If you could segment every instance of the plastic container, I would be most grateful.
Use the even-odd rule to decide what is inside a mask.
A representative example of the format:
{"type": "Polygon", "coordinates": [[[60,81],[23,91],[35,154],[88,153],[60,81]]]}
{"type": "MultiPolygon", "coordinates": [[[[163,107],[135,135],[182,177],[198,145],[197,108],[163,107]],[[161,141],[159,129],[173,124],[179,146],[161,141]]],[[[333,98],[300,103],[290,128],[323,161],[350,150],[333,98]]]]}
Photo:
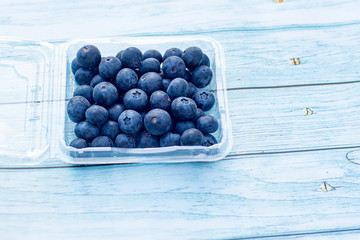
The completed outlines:
{"type": "Polygon", "coordinates": [[[201,37],[191,38],[177,37],[146,37],[95,39],[72,41],[61,43],[52,44],[44,42],[38,42],[0,38],[0,76],[2,88],[0,88],[0,153],[0,166],[31,165],[38,164],[49,159],[56,159],[75,164],[111,164],[115,163],[212,161],[224,158],[232,148],[232,135],[227,102],[226,89],[224,55],[220,44],[212,39],[201,37]],[[216,104],[208,114],[212,115],[219,120],[219,129],[214,135],[219,143],[210,147],[189,147],[181,146],[162,148],[134,149],[112,148],[96,148],[76,149],[67,146],[75,137],[73,129],[75,124],[70,121],[66,113],[66,106],[76,87],[73,74],[70,69],[70,65],[78,50],[85,44],[94,44],[100,49],[102,56],[114,56],[117,52],[130,46],[135,46],[144,52],[149,49],[155,49],[163,53],[169,48],[174,47],[185,49],[190,46],[198,46],[209,56],[213,73],[212,83],[205,89],[213,90],[216,97],[216,104]]]}

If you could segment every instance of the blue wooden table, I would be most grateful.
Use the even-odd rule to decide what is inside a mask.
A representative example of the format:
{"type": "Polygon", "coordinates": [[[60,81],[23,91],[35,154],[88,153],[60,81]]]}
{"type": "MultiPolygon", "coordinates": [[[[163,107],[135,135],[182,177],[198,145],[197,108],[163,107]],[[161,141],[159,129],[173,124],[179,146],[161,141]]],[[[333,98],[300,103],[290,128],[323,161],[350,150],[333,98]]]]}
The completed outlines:
{"type": "MultiPolygon", "coordinates": [[[[224,47],[228,95],[234,142],[233,149],[223,161],[204,163],[155,164],[137,164],[81,167],[67,164],[55,159],[48,159],[40,164],[32,166],[5,166],[0,169],[0,239],[245,239],[360,239],[360,233],[360,4],[356,0],[282,1],[263,0],[241,1],[142,1],[138,0],[110,1],[74,1],[68,0],[55,2],[40,0],[5,1],[0,2],[0,35],[14,38],[61,43],[67,40],[117,36],[202,35],[216,39],[224,47]],[[293,65],[292,58],[299,58],[300,65],[293,65]]],[[[2,100],[0,118],[13,117],[15,122],[21,106],[2,100]]],[[[1,85],[11,82],[0,73],[1,85]]],[[[11,97],[2,92],[1,100],[11,97]]]]}

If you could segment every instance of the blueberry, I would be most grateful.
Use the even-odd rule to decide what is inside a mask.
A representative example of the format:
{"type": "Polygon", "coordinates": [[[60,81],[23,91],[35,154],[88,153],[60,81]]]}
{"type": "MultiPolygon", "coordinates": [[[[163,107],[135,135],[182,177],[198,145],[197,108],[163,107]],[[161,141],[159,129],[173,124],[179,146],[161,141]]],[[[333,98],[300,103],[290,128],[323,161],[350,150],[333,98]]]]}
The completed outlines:
{"type": "Polygon", "coordinates": [[[204,90],[199,90],[193,95],[192,99],[194,100],[198,107],[204,111],[208,111],[209,110],[213,107],[215,103],[215,99],[214,94],[211,93],[211,92],[204,90]]]}
{"type": "Polygon", "coordinates": [[[78,87],[74,90],[73,96],[82,96],[86,98],[90,103],[94,103],[92,95],[93,89],[94,88],[88,85],[82,85],[78,87]]]}
{"type": "Polygon", "coordinates": [[[71,70],[73,74],[75,74],[77,70],[81,67],[76,58],[74,58],[71,63],[71,70]]]}
{"type": "Polygon", "coordinates": [[[144,52],[143,56],[143,60],[147,59],[148,58],[154,58],[158,60],[160,64],[162,61],[162,56],[160,52],[156,50],[150,49],[152,50],[146,50],[148,51],[144,52]]]}
{"type": "Polygon", "coordinates": [[[181,135],[180,140],[180,142],[182,146],[201,146],[201,145],[203,141],[203,136],[202,132],[197,129],[193,128],[189,129],[188,129],[181,135]]]}
{"type": "Polygon", "coordinates": [[[75,122],[79,122],[85,119],[85,113],[86,111],[91,105],[87,99],[81,96],[76,96],[72,98],[71,98],[68,103],[67,106],[67,112],[69,117],[71,121],[75,122]]]}
{"type": "Polygon", "coordinates": [[[86,119],[88,121],[94,124],[99,126],[108,121],[108,112],[104,107],[97,105],[93,105],[87,109],[85,113],[86,119]]]}
{"type": "Polygon", "coordinates": [[[162,79],[165,79],[166,78],[161,68],[159,74],[162,79]]]}
{"type": "Polygon", "coordinates": [[[123,50],[119,51],[116,55],[116,59],[117,57],[121,62],[122,56],[125,50],[123,50]]]}
{"type": "Polygon", "coordinates": [[[130,90],[124,95],[124,105],[127,109],[131,109],[136,110],[140,112],[144,110],[145,110],[146,107],[148,103],[148,97],[146,93],[143,90],[135,88],[130,90]]]}
{"type": "Polygon", "coordinates": [[[141,132],[138,137],[138,147],[141,148],[146,148],[159,147],[160,145],[159,141],[159,137],[151,134],[147,131],[146,130],[142,132],[141,132]]]}
{"type": "Polygon", "coordinates": [[[150,106],[152,109],[157,108],[164,109],[162,110],[168,111],[170,108],[171,104],[171,100],[168,94],[163,91],[159,90],[158,90],[154,92],[153,92],[150,97],[150,106]]]}
{"type": "Polygon", "coordinates": [[[189,47],[182,53],[181,57],[184,61],[186,65],[186,67],[190,70],[194,69],[200,65],[203,55],[202,51],[200,48],[196,47],[189,47]]]}
{"type": "Polygon", "coordinates": [[[98,83],[102,82],[106,82],[107,80],[101,76],[99,75],[95,75],[92,79],[90,83],[90,86],[94,88],[98,83]]]}
{"type": "Polygon", "coordinates": [[[78,50],[77,55],[77,60],[80,65],[85,68],[90,68],[95,66],[98,65],[101,59],[101,55],[99,50],[96,46],[90,45],[86,45],[84,46],[78,50]]]}
{"type": "Polygon", "coordinates": [[[138,88],[142,89],[144,91],[148,94],[150,95],[153,92],[157,90],[161,90],[163,88],[162,79],[158,73],[152,72],[148,72],[141,76],[138,82],[138,88]]]}
{"type": "Polygon", "coordinates": [[[165,51],[163,58],[163,61],[167,58],[171,56],[174,56],[181,57],[182,53],[182,50],[181,50],[177,48],[171,48],[167,50],[166,49],[166,53],[165,51]]]}
{"type": "Polygon", "coordinates": [[[198,119],[199,118],[205,115],[205,114],[203,110],[199,108],[197,108],[196,111],[195,115],[192,119],[193,122],[196,123],[198,119]]]}
{"type": "Polygon", "coordinates": [[[87,141],[81,138],[77,138],[73,140],[70,144],[70,146],[78,149],[85,148],[89,146],[87,142],[85,142],[87,141]]]}
{"type": "Polygon", "coordinates": [[[208,86],[211,81],[213,75],[211,69],[205,65],[202,65],[193,70],[191,79],[195,86],[199,88],[202,88],[208,86]]]}
{"type": "Polygon", "coordinates": [[[123,104],[115,103],[117,104],[112,105],[108,110],[109,116],[109,120],[115,121],[117,122],[120,115],[124,110],[125,112],[125,108],[123,104]]]}
{"type": "Polygon", "coordinates": [[[166,91],[166,92],[172,100],[173,99],[178,98],[176,97],[186,96],[188,92],[188,82],[182,78],[174,78],[170,83],[166,91]]]}
{"type": "Polygon", "coordinates": [[[78,123],[77,123],[74,130],[75,134],[78,138],[82,138],[88,142],[90,142],[96,137],[99,135],[99,131],[98,127],[87,121],[83,121],[78,123]]]}
{"type": "Polygon", "coordinates": [[[187,81],[190,82],[191,80],[191,72],[187,70],[186,69],[185,74],[183,78],[187,81]]]}
{"type": "Polygon", "coordinates": [[[171,123],[171,118],[168,112],[162,109],[157,108],[150,111],[145,115],[144,120],[144,124],[146,129],[150,134],[155,135],[161,135],[165,133],[169,130],[171,123]]]}
{"type": "Polygon", "coordinates": [[[213,136],[209,134],[204,134],[203,139],[202,146],[204,146],[208,147],[218,143],[214,136],[213,136]]]}
{"type": "Polygon", "coordinates": [[[178,146],[180,146],[180,137],[181,135],[176,133],[166,132],[160,139],[160,147],[178,146]]]}
{"type": "Polygon", "coordinates": [[[191,99],[186,97],[179,97],[172,101],[171,107],[171,111],[172,113],[177,119],[182,120],[189,120],[193,118],[195,116],[197,107],[195,102],[191,99]]]}
{"type": "Polygon", "coordinates": [[[121,148],[136,148],[136,142],[134,137],[130,135],[122,133],[118,135],[117,135],[115,139],[115,146],[121,148]]]}
{"type": "Polygon", "coordinates": [[[137,112],[129,109],[130,110],[125,110],[125,111],[121,113],[118,119],[119,126],[122,132],[129,134],[133,134],[138,133],[141,129],[143,125],[143,119],[141,115],[137,112]]]}
{"type": "Polygon", "coordinates": [[[192,98],[193,95],[198,91],[196,87],[193,83],[189,82],[188,83],[188,91],[186,95],[187,97],[192,98]]]}
{"type": "Polygon", "coordinates": [[[190,121],[178,121],[177,123],[176,121],[175,128],[175,132],[179,133],[180,134],[181,134],[188,129],[193,128],[195,128],[195,126],[194,122],[190,121]]]}
{"type": "Polygon", "coordinates": [[[139,70],[140,74],[143,74],[149,72],[154,72],[159,73],[160,71],[160,63],[157,59],[153,58],[148,58],[144,60],[143,60],[140,65],[139,70]]]}
{"type": "Polygon", "coordinates": [[[203,116],[198,119],[196,123],[196,128],[200,130],[201,132],[206,133],[215,133],[218,128],[218,121],[213,117],[209,115],[205,116],[203,116]]]}
{"type": "Polygon", "coordinates": [[[171,81],[171,79],[168,79],[166,78],[162,80],[163,86],[163,90],[166,91],[171,81]]]}
{"type": "Polygon", "coordinates": [[[186,67],[184,61],[179,57],[175,56],[171,56],[167,58],[163,61],[162,68],[163,71],[165,76],[171,79],[177,78],[178,77],[183,78],[185,74],[186,67]]]}
{"type": "Polygon", "coordinates": [[[99,136],[95,138],[94,138],[92,142],[91,143],[91,147],[113,147],[114,145],[113,141],[107,136],[99,136]]]}
{"type": "Polygon", "coordinates": [[[114,140],[116,136],[120,133],[120,130],[118,122],[112,121],[111,120],[106,122],[100,127],[100,135],[103,136],[107,136],[114,140]]]}
{"type": "Polygon", "coordinates": [[[129,68],[122,68],[118,73],[116,77],[116,84],[120,90],[125,91],[127,91],[131,89],[136,87],[138,82],[138,77],[137,73],[133,70],[129,68]]]}
{"type": "Polygon", "coordinates": [[[121,59],[121,61],[123,65],[123,67],[132,68],[132,69],[139,68],[142,59],[142,55],[141,51],[137,48],[133,47],[128,47],[123,53],[121,59]]]}
{"type": "Polygon", "coordinates": [[[209,67],[210,67],[210,62],[209,57],[205,54],[203,53],[202,59],[200,65],[205,65],[209,67]]]}
{"type": "Polygon", "coordinates": [[[75,74],[75,80],[77,84],[81,85],[85,85],[85,84],[89,85],[92,79],[95,75],[95,72],[90,69],[84,68],[82,67],[78,69],[75,74]]]}
{"type": "Polygon", "coordinates": [[[118,58],[110,56],[102,59],[99,65],[99,75],[103,77],[103,78],[107,78],[109,79],[113,78],[117,75],[120,70],[122,66],[121,62],[118,58]]]}
{"type": "Polygon", "coordinates": [[[94,87],[93,94],[93,98],[97,104],[105,107],[110,106],[115,103],[118,99],[118,92],[116,88],[112,83],[108,82],[100,82],[94,87]]]}

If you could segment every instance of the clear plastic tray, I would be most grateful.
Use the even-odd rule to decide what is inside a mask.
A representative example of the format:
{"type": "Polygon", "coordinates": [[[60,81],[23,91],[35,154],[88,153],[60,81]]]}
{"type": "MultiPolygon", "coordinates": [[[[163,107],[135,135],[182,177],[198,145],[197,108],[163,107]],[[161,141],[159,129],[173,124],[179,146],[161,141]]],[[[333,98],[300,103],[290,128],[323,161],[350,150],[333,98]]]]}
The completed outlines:
{"type": "Polygon", "coordinates": [[[0,102],[0,131],[4,133],[0,138],[0,149],[1,165],[29,165],[38,164],[49,159],[57,159],[74,164],[99,164],[153,162],[175,162],[208,161],[220,160],[228,154],[232,146],[232,135],[227,102],[226,89],[224,55],[220,44],[212,39],[203,37],[191,38],[175,36],[171,37],[143,37],[78,40],[55,44],[0,38],[0,51],[5,54],[0,55],[0,77],[2,84],[0,102]],[[137,47],[141,50],[156,49],[163,53],[169,48],[174,47],[185,49],[190,46],[198,46],[209,56],[213,73],[213,81],[205,88],[214,91],[216,98],[216,106],[208,113],[219,119],[219,129],[214,135],[219,143],[210,147],[189,147],[181,146],[161,148],[135,149],[111,148],[97,148],[75,149],[68,146],[71,140],[75,138],[73,129],[75,124],[70,121],[66,113],[66,106],[76,87],[73,74],[70,69],[70,63],[75,56],[79,48],[86,44],[94,44],[100,49],[102,56],[113,56],[119,51],[131,46],[137,47]]]}

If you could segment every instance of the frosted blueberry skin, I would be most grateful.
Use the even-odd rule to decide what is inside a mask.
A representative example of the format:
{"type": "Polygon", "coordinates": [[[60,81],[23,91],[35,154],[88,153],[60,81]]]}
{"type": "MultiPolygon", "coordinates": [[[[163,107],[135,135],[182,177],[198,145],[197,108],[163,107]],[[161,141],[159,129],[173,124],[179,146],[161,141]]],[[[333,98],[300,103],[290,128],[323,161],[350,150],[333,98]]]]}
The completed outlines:
{"type": "Polygon", "coordinates": [[[125,112],[125,108],[123,104],[115,103],[117,104],[112,105],[108,110],[109,116],[109,120],[111,120],[117,122],[120,115],[124,110],[125,112]]]}
{"type": "Polygon", "coordinates": [[[167,49],[164,54],[163,57],[163,61],[167,58],[171,56],[174,56],[181,57],[182,53],[182,52],[183,51],[178,48],[169,48],[171,49],[167,49]]]}
{"type": "Polygon", "coordinates": [[[90,86],[94,88],[98,83],[103,82],[107,82],[107,80],[101,76],[97,74],[98,75],[95,75],[92,79],[90,83],[90,86]]]}
{"type": "Polygon", "coordinates": [[[127,134],[121,133],[122,134],[118,134],[115,139],[115,146],[121,148],[136,148],[136,139],[132,136],[127,134]]]}
{"type": "Polygon", "coordinates": [[[190,121],[178,121],[177,123],[176,121],[175,128],[175,132],[181,134],[188,129],[193,128],[195,128],[195,126],[194,122],[190,121]]]}
{"type": "Polygon", "coordinates": [[[214,106],[215,102],[215,98],[214,94],[206,90],[199,90],[193,95],[192,99],[194,100],[198,107],[204,111],[208,111],[214,106]]]}
{"type": "Polygon", "coordinates": [[[121,113],[118,119],[119,126],[121,131],[128,134],[135,134],[139,132],[142,128],[143,124],[143,119],[141,115],[136,111],[129,109],[121,113]]]}
{"type": "Polygon", "coordinates": [[[125,50],[123,50],[119,51],[116,55],[116,59],[117,58],[121,61],[122,56],[125,50]]]}
{"type": "Polygon", "coordinates": [[[188,83],[185,79],[181,78],[174,78],[170,83],[166,91],[166,92],[172,100],[173,99],[178,98],[176,97],[186,96],[189,90],[188,83]]]}
{"type": "Polygon", "coordinates": [[[149,102],[150,102],[150,107],[153,109],[158,108],[162,109],[166,111],[170,110],[171,104],[171,100],[168,94],[163,91],[159,90],[157,90],[151,94],[149,102]]]}
{"type": "Polygon", "coordinates": [[[102,125],[103,124],[108,121],[108,111],[103,107],[99,105],[93,105],[87,109],[85,113],[86,119],[88,121],[98,126],[102,125]]]}
{"type": "Polygon", "coordinates": [[[201,65],[193,70],[191,78],[191,80],[195,86],[199,88],[203,88],[210,84],[213,74],[211,69],[205,65],[201,65]]]}
{"type": "Polygon", "coordinates": [[[213,133],[217,131],[218,127],[218,121],[213,117],[209,115],[207,115],[199,118],[196,123],[196,128],[200,130],[201,132],[206,133],[213,133]]]}
{"type": "Polygon", "coordinates": [[[118,73],[120,70],[122,66],[121,62],[118,58],[110,56],[111,57],[106,57],[102,59],[99,65],[99,75],[103,77],[103,78],[110,79],[114,78],[118,73]]]}
{"type": "Polygon", "coordinates": [[[198,119],[199,118],[205,115],[204,111],[202,109],[198,108],[197,107],[195,115],[192,119],[192,120],[196,125],[196,123],[198,119]]]}
{"type": "Polygon", "coordinates": [[[87,99],[81,96],[74,96],[74,97],[70,99],[67,105],[67,112],[70,119],[72,121],[76,123],[84,120],[85,118],[85,113],[86,111],[91,105],[87,99]]]}
{"type": "Polygon", "coordinates": [[[162,79],[158,73],[152,72],[147,72],[141,76],[138,82],[138,88],[143,89],[141,90],[145,91],[147,94],[152,95],[150,94],[157,90],[161,90],[163,87],[162,79]]]}
{"type": "Polygon", "coordinates": [[[116,76],[116,81],[115,79],[116,84],[120,90],[125,91],[127,91],[131,89],[136,87],[138,82],[138,77],[137,73],[133,70],[129,68],[124,68],[120,70],[116,76]]]}
{"type": "Polygon", "coordinates": [[[210,67],[210,62],[209,57],[205,54],[203,53],[202,59],[200,65],[205,65],[209,67],[210,67]]]}
{"type": "Polygon", "coordinates": [[[204,133],[203,138],[202,146],[204,146],[208,147],[218,143],[214,136],[213,136],[209,134],[205,134],[204,133]]]}
{"type": "Polygon", "coordinates": [[[77,57],[76,57],[79,64],[80,65],[85,68],[90,68],[94,67],[99,64],[99,63],[101,60],[101,55],[99,50],[96,46],[92,45],[86,45],[84,46],[78,50],[77,55],[77,57]]]}
{"type": "Polygon", "coordinates": [[[93,94],[93,98],[96,103],[97,104],[106,107],[110,106],[115,103],[118,99],[119,95],[118,96],[118,91],[114,85],[112,83],[108,82],[100,82],[94,87],[93,94]]]}
{"type": "Polygon", "coordinates": [[[162,109],[157,108],[150,111],[145,115],[144,120],[144,125],[146,129],[150,134],[158,136],[163,134],[167,132],[170,128],[172,119],[171,118],[168,112],[162,109]]]}
{"type": "Polygon", "coordinates": [[[191,72],[187,70],[186,70],[183,78],[187,81],[190,82],[191,80],[191,72]]]}
{"type": "Polygon", "coordinates": [[[107,136],[112,140],[114,141],[117,135],[120,134],[120,130],[118,122],[112,121],[110,120],[106,122],[100,127],[100,135],[103,136],[107,136]]]}
{"type": "Polygon", "coordinates": [[[188,82],[188,91],[186,95],[187,97],[192,98],[193,96],[198,90],[194,84],[190,82],[188,82]]]}
{"type": "Polygon", "coordinates": [[[78,62],[76,58],[74,58],[71,63],[71,70],[74,75],[76,72],[81,66],[78,62]]]}
{"type": "Polygon", "coordinates": [[[148,51],[144,52],[143,56],[143,60],[147,59],[148,58],[154,58],[158,60],[160,64],[162,61],[162,56],[160,52],[156,50],[152,49],[149,49],[151,50],[146,50],[148,51]]]}
{"type": "Polygon", "coordinates": [[[86,98],[91,104],[94,103],[93,96],[92,98],[93,87],[92,87],[88,85],[80,85],[82,86],[78,86],[74,91],[73,96],[82,96],[86,98]]]}
{"type": "Polygon", "coordinates": [[[163,91],[165,91],[165,93],[167,89],[170,84],[171,80],[172,79],[165,78],[162,80],[163,86],[163,91]]]}
{"type": "Polygon", "coordinates": [[[195,102],[191,99],[186,97],[178,97],[172,101],[171,108],[171,112],[175,118],[176,117],[179,120],[190,120],[195,117],[197,107],[195,102]]]}
{"type": "Polygon", "coordinates": [[[199,66],[202,60],[203,56],[202,50],[200,48],[196,47],[189,47],[182,53],[181,57],[185,63],[186,67],[190,70],[194,69],[199,66]]]}
{"type": "Polygon", "coordinates": [[[138,48],[134,47],[130,47],[126,49],[125,50],[121,57],[121,61],[123,65],[123,67],[131,68],[134,69],[139,68],[142,60],[142,53],[138,48]]]}
{"type": "Polygon", "coordinates": [[[96,74],[93,70],[86,68],[80,67],[75,73],[75,80],[78,85],[89,85],[92,79],[96,74]]]}
{"type": "Polygon", "coordinates": [[[81,138],[77,138],[73,140],[69,145],[72,147],[79,149],[89,147],[88,143],[86,142],[87,141],[81,138]]]}
{"type": "Polygon", "coordinates": [[[179,57],[175,56],[171,56],[167,58],[166,58],[163,63],[162,66],[162,70],[165,76],[166,77],[171,79],[178,78],[182,78],[185,76],[186,68],[184,61],[179,57]]]}
{"type": "Polygon", "coordinates": [[[151,148],[158,147],[160,146],[159,137],[151,134],[147,131],[145,130],[140,133],[138,137],[138,148],[151,148]]]}
{"type": "Polygon", "coordinates": [[[124,100],[124,105],[127,109],[131,109],[141,112],[145,110],[148,104],[148,95],[142,90],[138,88],[134,88],[130,90],[124,95],[123,102],[124,100]]]}
{"type": "Polygon", "coordinates": [[[161,135],[160,142],[160,147],[178,146],[180,146],[180,139],[181,135],[176,133],[166,132],[162,137],[161,135]]]}
{"type": "Polygon", "coordinates": [[[91,147],[113,147],[114,145],[113,141],[107,136],[99,136],[95,138],[94,138],[91,143],[91,147]]]}
{"type": "Polygon", "coordinates": [[[78,123],[77,123],[74,130],[75,134],[78,138],[82,138],[88,142],[90,142],[96,137],[99,135],[99,129],[93,124],[87,121],[83,121],[78,123]]]}
{"type": "Polygon", "coordinates": [[[160,63],[157,59],[153,58],[148,58],[144,60],[143,60],[140,65],[139,70],[140,74],[142,75],[148,72],[153,72],[160,73],[160,63]]]}
{"type": "Polygon", "coordinates": [[[181,135],[180,140],[180,142],[182,146],[201,146],[201,145],[203,141],[203,136],[202,132],[197,129],[193,128],[189,129],[188,129],[181,135]]]}

